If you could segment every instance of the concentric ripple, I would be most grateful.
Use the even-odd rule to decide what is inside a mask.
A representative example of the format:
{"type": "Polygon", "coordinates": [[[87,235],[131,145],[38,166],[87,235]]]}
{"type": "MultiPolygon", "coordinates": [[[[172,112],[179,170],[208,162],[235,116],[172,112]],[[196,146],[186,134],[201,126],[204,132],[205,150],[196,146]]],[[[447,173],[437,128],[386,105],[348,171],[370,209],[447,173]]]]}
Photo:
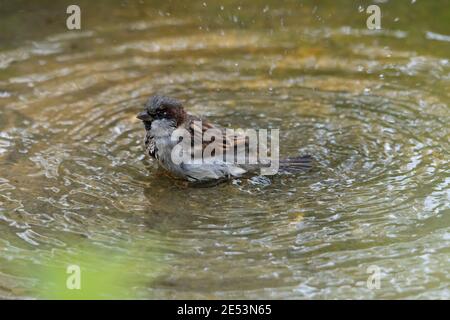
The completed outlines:
{"type": "MultiPolygon", "coordinates": [[[[201,28],[196,19],[162,15],[150,22],[123,18],[121,25],[104,25],[84,32],[54,34],[17,48],[0,51],[0,297],[34,297],[53,284],[34,269],[59,268],[76,261],[84,252],[101,252],[101,257],[123,257],[119,264],[127,282],[120,285],[120,297],[165,298],[449,298],[450,193],[449,184],[449,107],[450,64],[448,57],[414,48],[416,41],[403,45],[410,36],[405,30],[388,30],[378,33],[347,26],[336,28],[313,25],[308,19],[301,28],[293,23],[279,27],[240,28],[234,23],[201,28]],[[170,178],[142,153],[143,127],[134,117],[150,94],[158,92],[182,99],[189,111],[206,116],[226,127],[281,128],[281,155],[312,154],[317,164],[311,173],[242,179],[208,188],[195,188],[170,178]],[[382,289],[373,291],[366,286],[369,266],[381,268],[382,289]]],[[[444,48],[446,37],[428,37],[425,41],[438,41],[444,48]]],[[[277,12],[270,19],[276,22],[283,13],[277,12]]]]}

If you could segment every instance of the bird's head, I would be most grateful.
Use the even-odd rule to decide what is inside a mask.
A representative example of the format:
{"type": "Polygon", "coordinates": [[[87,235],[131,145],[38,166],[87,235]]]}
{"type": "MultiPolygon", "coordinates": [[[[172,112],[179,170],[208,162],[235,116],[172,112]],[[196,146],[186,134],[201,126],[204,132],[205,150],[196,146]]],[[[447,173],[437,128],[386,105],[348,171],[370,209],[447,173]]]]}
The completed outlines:
{"type": "Polygon", "coordinates": [[[181,104],[178,100],[163,96],[155,95],[146,102],[144,106],[145,109],[137,115],[137,118],[143,121],[146,130],[149,130],[153,121],[158,120],[167,120],[173,122],[174,125],[177,126],[183,122],[185,118],[186,114],[181,104]]]}

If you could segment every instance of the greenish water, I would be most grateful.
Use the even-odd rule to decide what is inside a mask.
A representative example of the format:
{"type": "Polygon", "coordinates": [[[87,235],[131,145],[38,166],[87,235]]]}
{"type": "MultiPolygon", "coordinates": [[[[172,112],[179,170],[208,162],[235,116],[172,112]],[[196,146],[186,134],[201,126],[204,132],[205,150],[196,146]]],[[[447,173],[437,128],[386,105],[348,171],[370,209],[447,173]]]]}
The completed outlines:
{"type": "Polygon", "coordinates": [[[340,5],[334,1],[263,1],[250,4],[238,1],[199,2],[165,1],[79,1],[82,12],[82,31],[65,30],[66,1],[0,1],[0,154],[0,298],[307,298],[450,298],[450,184],[449,167],[450,8],[448,1],[388,1],[381,3],[383,30],[369,31],[366,26],[368,0],[340,5]],[[156,92],[182,99],[190,112],[208,116],[212,121],[233,127],[280,128],[281,155],[312,154],[317,161],[315,169],[308,174],[242,179],[209,188],[191,188],[164,175],[155,163],[143,156],[143,128],[135,116],[148,96],[156,92]],[[76,292],[65,289],[67,264],[81,266],[82,291],[76,292]],[[380,289],[367,288],[370,266],[380,269],[380,289]]]}

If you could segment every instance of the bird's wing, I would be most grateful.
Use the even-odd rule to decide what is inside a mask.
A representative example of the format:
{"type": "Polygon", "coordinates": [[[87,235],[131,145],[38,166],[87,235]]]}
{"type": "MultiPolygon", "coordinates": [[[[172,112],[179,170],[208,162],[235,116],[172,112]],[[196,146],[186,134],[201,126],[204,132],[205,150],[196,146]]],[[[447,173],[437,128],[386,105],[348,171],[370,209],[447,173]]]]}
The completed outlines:
{"type": "Polygon", "coordinates": [[[234,153],[235,147],[244,146],[246,149],[248,145],[248,141],[246,136],[241,134],[226,134],[226,129],[220,126],[211,123],[201,118],[189,114],[188,123],[188,130],[190,130],[194,143],[194,148],[193,152],[195,152],[195,146],[202,146],[202,155],[204,150],[212,141],[207,139],[207,137],[205,137],[205,133],[209,130],[216,136],[220,135],[218,141],[212,140],[218,143],[218,148],[222,148],[222,154],[226,154],[228,152],[234,153]],[[195,144],[198,140],[199,143],[195,144]]]}

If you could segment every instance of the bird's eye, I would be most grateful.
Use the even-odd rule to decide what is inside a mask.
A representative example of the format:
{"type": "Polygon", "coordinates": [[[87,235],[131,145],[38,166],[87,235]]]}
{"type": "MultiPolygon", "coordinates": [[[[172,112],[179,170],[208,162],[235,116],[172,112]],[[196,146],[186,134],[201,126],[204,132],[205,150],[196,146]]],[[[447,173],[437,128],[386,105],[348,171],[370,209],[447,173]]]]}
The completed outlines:
{"type": "Polygon", "coordinates": [[[168,114],[167,109],[163,108],[159,108],[156,110],[157,114],[165,116],[169,115],[168,114]]]}

